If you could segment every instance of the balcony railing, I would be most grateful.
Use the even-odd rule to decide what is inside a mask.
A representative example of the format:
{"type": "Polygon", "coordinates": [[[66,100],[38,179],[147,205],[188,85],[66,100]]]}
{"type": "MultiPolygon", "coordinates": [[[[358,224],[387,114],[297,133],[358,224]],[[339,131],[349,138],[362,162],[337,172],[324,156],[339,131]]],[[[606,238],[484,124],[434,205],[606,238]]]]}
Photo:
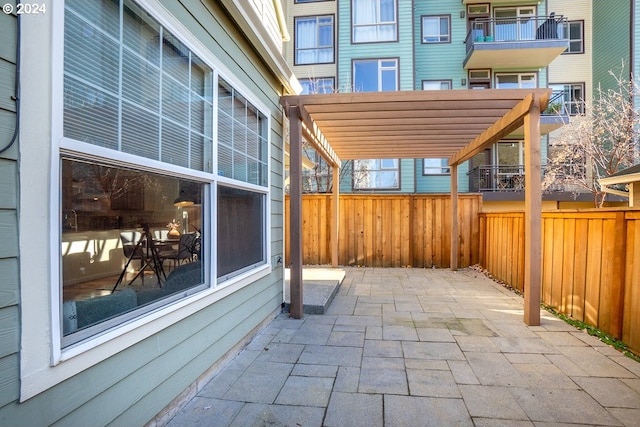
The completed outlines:
{"type": "Polygon", "coordinates": [[[472,169],[468,172],[469,184],[469,192],[484,192],[507,191],[513,192],[518,191],[524,191],[524,165],[482,165],[472,169]]]}
{"type": "Polygon", "coordinates": [[[554,91],[548,103],[547,109],[541,113],[544,115],[549,115],[572,116],[585,114],[585,104],[583,100],[567,101],[567,94],[563,91],[554,91]]]}
{"type": "Polygon", "coordinates": [[[536,16],[505,18],[481,18],[473,21],[472,26],[465,40],[467,55],[476,43],[523,42],[541,40],[568,40],[569,35],[568,18],[561,15],[553,16],[536,16]]]}
{"type": "MultiPolygon", "coordinates": [[[[472,169],[468,172],[469,192],[517,192],[524,191],[525,187],[525,176],[524,165],[481,165],[472,169]]],[[[571,165],[567,164],[559,167],[554,168],[555,179],[547,186],[546,191],[556,192],[569,191],[575,191],[575,186],[567,185],[564,181],[564,175],[582,175],[586,174],[586,169],[582,166],[571,165]]],[[[541,177],[544,181],[547,171],[547,167],[543,164],[541,177]]]]}

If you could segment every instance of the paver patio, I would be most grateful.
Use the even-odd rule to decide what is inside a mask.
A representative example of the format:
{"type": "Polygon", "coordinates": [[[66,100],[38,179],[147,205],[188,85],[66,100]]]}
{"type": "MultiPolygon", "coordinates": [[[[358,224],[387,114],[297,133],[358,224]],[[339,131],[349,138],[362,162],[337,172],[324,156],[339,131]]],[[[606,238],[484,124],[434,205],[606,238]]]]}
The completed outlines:
{"type": "Polygon", "coordinates": [[[306,315],[298,321],[282,313],[266,327],[168,422],[168,426],[536,426],[588,425],[609,426],[640,426],[640,365],[589,335],[541,311],[541,326],[529,327],[523,323],[523,299],[474,270],[345,268],[346,276],[332,304],[324,315],[306,315]]]}

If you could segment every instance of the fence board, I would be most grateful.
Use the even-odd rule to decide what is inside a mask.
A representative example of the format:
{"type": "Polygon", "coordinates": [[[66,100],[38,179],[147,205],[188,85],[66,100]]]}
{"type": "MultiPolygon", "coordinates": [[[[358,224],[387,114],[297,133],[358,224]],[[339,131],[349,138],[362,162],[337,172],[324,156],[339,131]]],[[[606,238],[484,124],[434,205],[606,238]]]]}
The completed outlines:
{"type": "Polygon", "coordinates": [[[588,232],[588,220],[584,219],[576,219],[576,236],[581,236],[576,241],[574,277],[573,298],[573,315],[577,320],[585,321],[585,313],[584,309],[585,305],[586,279],[587,264],[588,232]]]}
{"type": "MultiPolygon", "coordinates": [[[[613,209],[543,212],[542,237],[543,262],[541,298],[543,302],[574,318],[584,321],[624,341],[633,351],[640,352],[640,262],[633,262],[640,258],[640,210],[613,209]]],[[[520,250],[523,246],[523,214],[519,212],[480,213],[480,262],[493,276],[519,289],[523,273],[524,260],[520,250]]]]}
{"type": "Polygon", "coordinates": [[[600,282],[602,243],[602,219],[590,219],[589,224],[587,238],[588,238],[586,282],[585,293],[585,305],[584,309],[585,315],[584,321],[594,326],[598,326],[598,314],[599,300],[600,282]]]}
{"type": "MultiPolygon", "coordinates": [[[[385,267],[411,266],[423,268],[449,266],[451,241],[451,217],[449,195],[434,195],[428,194],[404,195],[341,195],[339,207],[339,239],[338,262],[342,265],[361,265],[385,267]]],[[[329,264],[331,260],[330,236],[331,200],[330,195],[304,195],[302,201],[303,221],[303,263],[308,264],[329,264]]],[[[460,242],[460,266],[464,267],[479,259],[480,228],[478,210],[481,206],[479,195],[460,195],[459,203],[460,242]]],[[[288,196],[285,205],[285,234],[289,234],[288,196]]],[[[289,249],[285,247],[285,258],[289,259],[289,249]]]]}
{"type": "Polygon", "coordinates": [[[564,313],[572,313],[573,309],[573,300],[574,276],[575,257],[574,257],[576,241],[575,228],[575,219],[571,218],[567,218],[564,222],[563,239],[562,246],[563,259],[561,283],[561,300],[558,308],[564,313]]]}
{"type": "MultiPolygon", "coordinates": [[[[622,340],[629,345],[630,348],[640,350],[640,262],[632,262],[627,268],[625,276],[625,291],[623,325],[622,340]]],[[[640,258],[640,215],[630,215],[627,213],[626,218],[628,222],[627,226],[626,255],[626,260],[635,260],[640,258]]]]}

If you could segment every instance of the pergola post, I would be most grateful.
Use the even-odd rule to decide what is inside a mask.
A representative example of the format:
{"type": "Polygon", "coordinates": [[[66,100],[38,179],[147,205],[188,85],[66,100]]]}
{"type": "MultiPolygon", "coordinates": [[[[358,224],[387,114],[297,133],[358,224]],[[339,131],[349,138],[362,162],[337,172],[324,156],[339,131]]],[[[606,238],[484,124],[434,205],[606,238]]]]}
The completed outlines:
{"type": "Polygon", "coordinates": [[[303,316],[303,291],[302,268],[302,147],[302,124],[299,106],[288,106],[288,115],[290,122],[290,216],[289,249],[290,257],[290,317],[300,320],[303,316]]]}
{"type": "Polygon", "coordinates": [[[536,98],[529,109],[529,113],[524,116],[525,150],[525,243],[524,288],[524,323],[530,326],[540,325],[541,278],[541,240],[542,236],[541,227],[542,217],[541,213],[542,199],[541,182],[540,99],[536,98]]]}
{"type": "Polygon", "coordinates": [[[451,240],[450,269],[455,272],[458,268],[459,238],[458,215],[458,179],[457,164],[450,165],[451,187],[451,240]]]}
{"type": "Polygon", "coordinates": [[[339,263],[339,202],[340,170],[338,166],[332,166],[333,173],[332,178],[332,201],[331,234],[330,243],[331,241],[331,253],[332,267],[337,268],[339,263]]]}

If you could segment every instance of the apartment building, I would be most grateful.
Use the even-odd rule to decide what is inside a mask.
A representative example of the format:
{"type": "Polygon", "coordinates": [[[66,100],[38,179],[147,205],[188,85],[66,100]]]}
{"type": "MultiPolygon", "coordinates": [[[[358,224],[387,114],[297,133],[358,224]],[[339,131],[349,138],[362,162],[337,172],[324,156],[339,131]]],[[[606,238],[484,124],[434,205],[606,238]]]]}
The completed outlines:
{"type": "MultiPolygon", "coordinates": [[[[549,87],[554,90],[550,106],[541,118],[543,165],[547,159],[550,134],[573,115],[581,114],[596,85],[606,83],[609,70],[624,59],[636,71],[637,65],[631,63],[635,19],[637,8],[631,1],[610,2],[594,0],[575,2],[560,0],[535,1],[419,0],[289,0],[286,6],[292,41],[286,46],[285,55],[308,93],[413,90],[463,90],[549,87]],[[592,38],[594,31],[611,37],[592,38]]],[[[340,182],[340,192],[448,192],[450,179],[446,159],[362,159],[346,163],[340,182]]],[[[516,131],[458,169],[459,192],[482,192],[485,203],[523,200],[523,140],[521,131],[516,131]]],[[[331,183],[320,159],[313,157],[319,166],[308,171],[308,191],[327,191],[331,183]]],[[[573,200],[575,195],[560,191],[544,195],[549,207],[557,207],[560,201],[573,200]]]]}

